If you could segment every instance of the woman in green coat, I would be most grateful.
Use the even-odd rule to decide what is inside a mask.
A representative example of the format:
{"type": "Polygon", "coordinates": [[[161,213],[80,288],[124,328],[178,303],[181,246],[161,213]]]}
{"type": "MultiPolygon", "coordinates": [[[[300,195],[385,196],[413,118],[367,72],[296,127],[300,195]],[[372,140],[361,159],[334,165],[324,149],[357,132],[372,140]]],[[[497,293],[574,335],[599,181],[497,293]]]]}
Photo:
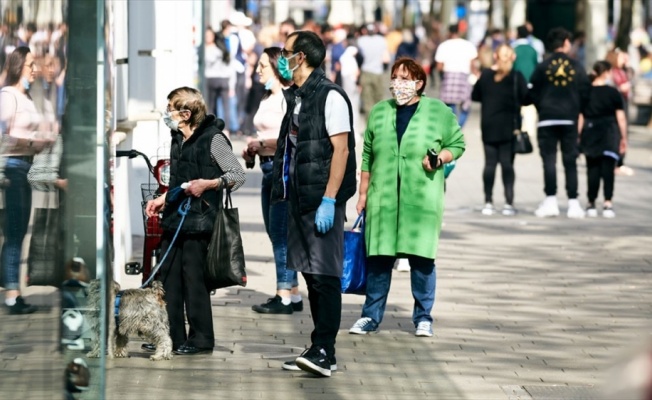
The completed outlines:
{"type": "Polygon", "coordinates": [[[413,316],[417,336],[432,336],[432,318],[430,313],[434,304],[436,279],[434,264],[441,227],[444,204],[444,173],[442,165],[460,157],[465,149],[464,138],[454,114],[442,101],[422,96],[427,77],[422,67],[411,58],[399,58],[392,67],[390,88],[393,98],[376,104],[370,112],[364,139],[359,196],[357,212],[366,211],[365,237],[366,241],[368,276],[365,303],[362,310],[362,316],[348,332],[356,334],[376,333],[382,320],[390,287],[393,264],[397,257],[408,258],[410,265],[412,295],[415,300],[413,316]],[[426,153],[433,148],[437,154],[431,162],[426,153]]]}

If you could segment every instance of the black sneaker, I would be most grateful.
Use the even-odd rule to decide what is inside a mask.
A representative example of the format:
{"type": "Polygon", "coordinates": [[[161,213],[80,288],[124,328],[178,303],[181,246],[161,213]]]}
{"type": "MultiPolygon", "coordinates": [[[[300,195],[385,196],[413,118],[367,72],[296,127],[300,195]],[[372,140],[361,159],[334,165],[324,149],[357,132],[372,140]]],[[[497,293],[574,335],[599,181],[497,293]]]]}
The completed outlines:
{"type": "Polygon", "coordinates": [[[30,314],[36,311],[37,309],[35,306],[25,303],[24,299],[20,296],[17,296],[15,304],[11,306],[7,306],[10,314],[15,315],[26,314],[30,314]]]}
{"type": "Polygon", "coordinates": [[[293,307],[291,304],[285,305],[282,302],[282,298],[277,295],[275,297],[271,298],[265,303],[260,305],[256,305],[252,306],[252,310],[259,313],[268,314],[293,314],[293,307]]]}
{"type": "Polygon", "coordinates": [[[303,354],[296,359],[296,364],[301,370],[321,376],[330,377],[331,375],[331,366],[326,352],[321,346],[313,346],[302,353],[303,354]]]}
{"type": "MultiPolygon", "coordinates": [[[[290,361],[283,362],[282,369],[290,371],[299,371],[301,370],[297,364],[295,359],[290,361]]],[[[333,371],[337,371],[337,365],[335,357],[328,357],[330,365],[330,370],[333,371]]]]}
{"type": "Polygon", "coordinates": [[[294,312],[299,312],[303,311],[303,301],[301,300],[298,302],[292,302],[291,305],[294,312]]]}

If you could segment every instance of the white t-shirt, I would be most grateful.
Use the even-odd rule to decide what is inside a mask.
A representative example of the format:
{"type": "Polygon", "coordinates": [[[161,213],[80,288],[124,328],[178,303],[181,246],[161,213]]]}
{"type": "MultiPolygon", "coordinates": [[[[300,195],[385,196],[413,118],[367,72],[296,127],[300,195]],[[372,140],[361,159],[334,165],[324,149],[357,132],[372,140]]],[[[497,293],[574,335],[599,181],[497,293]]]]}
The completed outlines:
{"type": "MultiPolygon", "coordinates": [[[[330,90],[327,96],[325,107],[325,125],[329,136],[333,136],[342,133],[351,131],[351,123],[349,117],[349,109],[345,99],[340,93],[335,90],[330,90]]],[[[298,116],[301,106],[301,99],[297,98],[296,104],[293,112],[295,121],[298,120],[298,116]]],[[[296,143],[296,137],[291,134],[290,138],[295,145],[296,143]]]]}
{"type": "Polygon", "coordinates": [[[476,58],[478,55],[476,47],[469,41],[461,38],[456,38],[447,40],[440,44],[436,51],[435,61],[439,63],[443,63],[443,72],[456,72],[469,74],[471,71],[471,61],[476,58]]]}

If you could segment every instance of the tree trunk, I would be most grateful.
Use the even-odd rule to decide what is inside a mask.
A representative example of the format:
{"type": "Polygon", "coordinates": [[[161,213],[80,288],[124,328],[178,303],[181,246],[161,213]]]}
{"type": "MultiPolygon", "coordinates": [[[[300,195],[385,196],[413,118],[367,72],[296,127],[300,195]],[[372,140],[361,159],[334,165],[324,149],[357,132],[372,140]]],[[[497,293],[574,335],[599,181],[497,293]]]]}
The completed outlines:
{"type": "Polygon", "coordinates": [[[402,10],[401,11],[401,15],[402,27],[405,28],[410,26],[411,24],[409,20],[408,22],[408,1],[410,0],[403,0],[402,10]]]}
{"type": "Polygon", "coordinates": [[[435,12],[435,0],[430,0],[430,12],[429,10],[430,17],[430,21],[436,20],[441,21],[441,19],[439,13],[435,12]]]}
{"type": "Polygon", "coordinates": [[[633,8],[633,4],[634,0],[621,0],[621,7],[620,18],[616,35],[615,46],[620,49],[626,51],[630,42],[629,34],[632,28],[633,8]]]}
{"type": "Polygon", "coordinates": [[[576,18],[575,31],[578,32],[580,31],[585,32],[587,31],[587,23],[586,19],[587,5],[587,0],[577,0],[576,7],[576,18]]]}
{"type": "Polygon", "coordinates": [[[505,37],[507,37],[508,33],[509,32],[511,28],[510,23],[510,19],[512,11],[511,2],[510,0],[503,0],[503,22],[505,37]]]}
{"type": "Polygon", "coordinates": [[[494,4],[494,0],[489,0],[489,5],[487,13],[488,17],[487,31],[493,29],[493,14],[494,4]]]}

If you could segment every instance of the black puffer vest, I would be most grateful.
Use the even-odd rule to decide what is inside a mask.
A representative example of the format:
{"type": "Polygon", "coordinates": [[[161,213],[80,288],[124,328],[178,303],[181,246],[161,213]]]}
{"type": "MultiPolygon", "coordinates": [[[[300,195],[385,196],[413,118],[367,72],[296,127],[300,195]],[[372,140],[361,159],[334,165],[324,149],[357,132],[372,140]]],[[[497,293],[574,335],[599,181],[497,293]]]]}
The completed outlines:
{"type": "MultiPolygon", "coordinates": [[[[170,178],[170,188],[175,188],[186,182],[197,179],[216,179],[223,175],[223,171],[219,167],[211,158],[211,142],[215,134],[223,134],[218,127],[216,116],[208,115],[187,141],[183,142],[183,136],[181,132],[172,131],[170,178]]],[[[180,232],[188,234],[199,233],[208,233],[212,232],[218,209],[222,206],[222,190],[207,190],[199,197],[192,197],[189,210],[180,232]]],[[[167,198],[161,225],[165,231],[176,231],[182,218],[178,211],[180,202],[170,203],[167,198]]],[[[185,200],[185,195],[180,197],[185,200]]]]}
{"type": "Polygon", "coordinates": [[[333,148],[325,124],[325,104],[329,91],[336,90],[346,100],[349,110],[350,132],[348,136],[348,146],[349,152],[344,177],[336,197],[337,204],[342,204],[355,194],[357,184],[356,177],[355,138],[353,123],[352,107],[346,93],[338,86],[327,79],[323,71],[318,68],[313,71],[302,87],[293,86],[284,92],[287,105],[287,111],[283,119],[274,160],[273,173],[272,201],[276,202],[288,199],[288,180],[290,153],[288,136],[292,125],[292,119],[297,97],[301,97],[301,108],[298,116],[299,126],[295,156],[295,166],[294,175],[290,178],[296,187],[300,213],[304,214],[316,210],[321,203],[329,178],[333,148]]]}

